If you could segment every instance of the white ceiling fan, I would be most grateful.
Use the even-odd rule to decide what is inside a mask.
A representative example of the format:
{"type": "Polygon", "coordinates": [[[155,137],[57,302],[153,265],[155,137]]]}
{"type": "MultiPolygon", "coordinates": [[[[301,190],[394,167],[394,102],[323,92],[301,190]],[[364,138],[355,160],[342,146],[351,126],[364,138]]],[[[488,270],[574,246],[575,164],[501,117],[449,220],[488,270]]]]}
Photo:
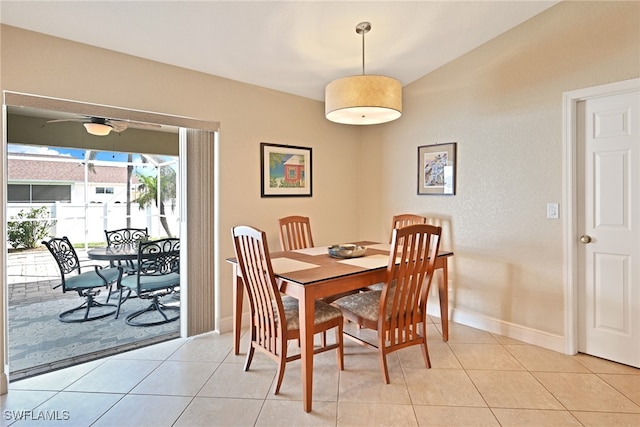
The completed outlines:
{"type": "Polygon", "coordinates": [[[91,116],[87,116],[84,118],[69,118],[50,120],[46,123],[69,122],[79,122],[83,124],[89,134],[100,136],[107,136],[111,131],[120,132],[125,130],[130,126],[142,128],[160,128],[160,125],[140,122],[121,120],[117,120],[91,116]]]}

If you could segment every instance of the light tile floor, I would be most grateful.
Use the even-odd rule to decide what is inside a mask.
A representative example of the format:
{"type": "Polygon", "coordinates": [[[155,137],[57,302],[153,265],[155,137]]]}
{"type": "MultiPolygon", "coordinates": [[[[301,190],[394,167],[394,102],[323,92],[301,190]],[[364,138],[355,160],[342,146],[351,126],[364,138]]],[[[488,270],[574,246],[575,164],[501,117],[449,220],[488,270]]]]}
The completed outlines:
{"type": "MultiPolygon", "coordinates": [[[[0,397],[3,426],[154,426],[445,426],[640,426],[640,370],[584,355],[568,356],[453,323],[448,344],[441,340],[439,319],[428,326],[432,369],[424,369],[420,349],[409,348],[389,356],[390,384],[383,383],[375,351],[345,340],[345,371],[338,372],[334,351],[315,356],[313,412],[302,411],[299,361],[288,364],[280,394],[276,397],[271,391],[276,371],[275,363],[257,353],[250,370],[243,372],[244,355],[232,355],[232,334],[206,334],[188,339],[179,339],[12,383],[8,394],[0,397]]],[[[247,351],[246,333],[241,348],[247,351]]]]}

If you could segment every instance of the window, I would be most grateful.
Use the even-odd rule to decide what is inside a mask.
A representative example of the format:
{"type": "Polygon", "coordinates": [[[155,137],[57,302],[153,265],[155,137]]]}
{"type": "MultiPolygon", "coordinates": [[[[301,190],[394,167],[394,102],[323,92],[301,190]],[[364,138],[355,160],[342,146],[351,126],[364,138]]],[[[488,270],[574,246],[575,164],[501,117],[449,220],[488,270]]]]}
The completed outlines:
{"type": "Polygon", "coordinates": [[[71,185],[47,185],[25,184],[8,184],[7,199],[8,202],[28,203],[35,202],[71,202],[71,185]]]}
{"type": "Polygon", "coordinates": [[[96,194],[114,194],[114,188],[112,187],[96,187],[96,194]]]}

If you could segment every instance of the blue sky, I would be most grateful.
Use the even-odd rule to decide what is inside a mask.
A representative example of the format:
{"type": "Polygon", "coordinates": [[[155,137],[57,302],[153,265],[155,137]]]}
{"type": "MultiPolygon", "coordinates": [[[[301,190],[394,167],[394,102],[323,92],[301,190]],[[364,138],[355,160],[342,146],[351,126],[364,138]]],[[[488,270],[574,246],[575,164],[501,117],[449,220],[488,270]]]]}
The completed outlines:
{"type": "MultiPolygon", "coordinates": [[[[79,159],[84,159],[85,150],[64,148],[60,147],[51,147],[30,145],[8,144],[7,149],[8,153],[12,153],[35,154],[68,157],[79,159]]],[[[103,151],[97,153],[96,160],[111,162],[118,162],[127,163],[128,153],[103,151]]],[[[154,175],[156,168],[149,164],[142,164],[141,158],[140,154],[133,154],[133,162],[141,164],[135,166],[135,172],[147,175],[154,175]]],[[[157,156],[165,161],[169,161],[173,158],[169,156],[157,156]]],[[[177,169],[177,162],[171,167],[177,169]]]]}
{"type": "MultiPolygon", "coordinates": [[[[66,156],[80,159],[84,159],[85,150],[71,149],[56,147],[32,146],[28,145],[8,144],[7,149],[8,153],[15,153],[38,154],[45,155],[66,156]]],[[[97,160],[123,162],[127,161],[127,153],[111,152],[100,152],[97,156],[97,160]]]]}
{"type": "MultiPolygon", "coordinates": [[[[38,146],[32,145],[8,144],[7,149],[8,153],[14,153],[35,154],[68,157],[79,159],[84,159],[85,151],[86,150],[57,147],[38,146]]],[[[127,162],[128,153],[106,151],[102,151],[97,154],[96,159],[103,161],[127,162]]],[[[170,156],[158,155],[153,156],[167,162],[175,158],[170,156]]],[[[133,162],[140,162],[140,154],[134,153],[133,156],[133,162]]]]}

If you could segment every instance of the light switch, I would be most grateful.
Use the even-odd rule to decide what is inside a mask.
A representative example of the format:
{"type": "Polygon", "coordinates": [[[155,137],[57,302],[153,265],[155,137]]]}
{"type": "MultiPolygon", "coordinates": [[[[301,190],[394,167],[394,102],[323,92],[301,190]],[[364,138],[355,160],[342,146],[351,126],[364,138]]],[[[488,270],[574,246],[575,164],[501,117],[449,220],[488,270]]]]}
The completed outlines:
{"type": "Polygon", "coordinates": [[[547,218],[550,219],[558,219],[559,217],[559,204],[557,203],[548,203],[547,206],[547,218]]]}

